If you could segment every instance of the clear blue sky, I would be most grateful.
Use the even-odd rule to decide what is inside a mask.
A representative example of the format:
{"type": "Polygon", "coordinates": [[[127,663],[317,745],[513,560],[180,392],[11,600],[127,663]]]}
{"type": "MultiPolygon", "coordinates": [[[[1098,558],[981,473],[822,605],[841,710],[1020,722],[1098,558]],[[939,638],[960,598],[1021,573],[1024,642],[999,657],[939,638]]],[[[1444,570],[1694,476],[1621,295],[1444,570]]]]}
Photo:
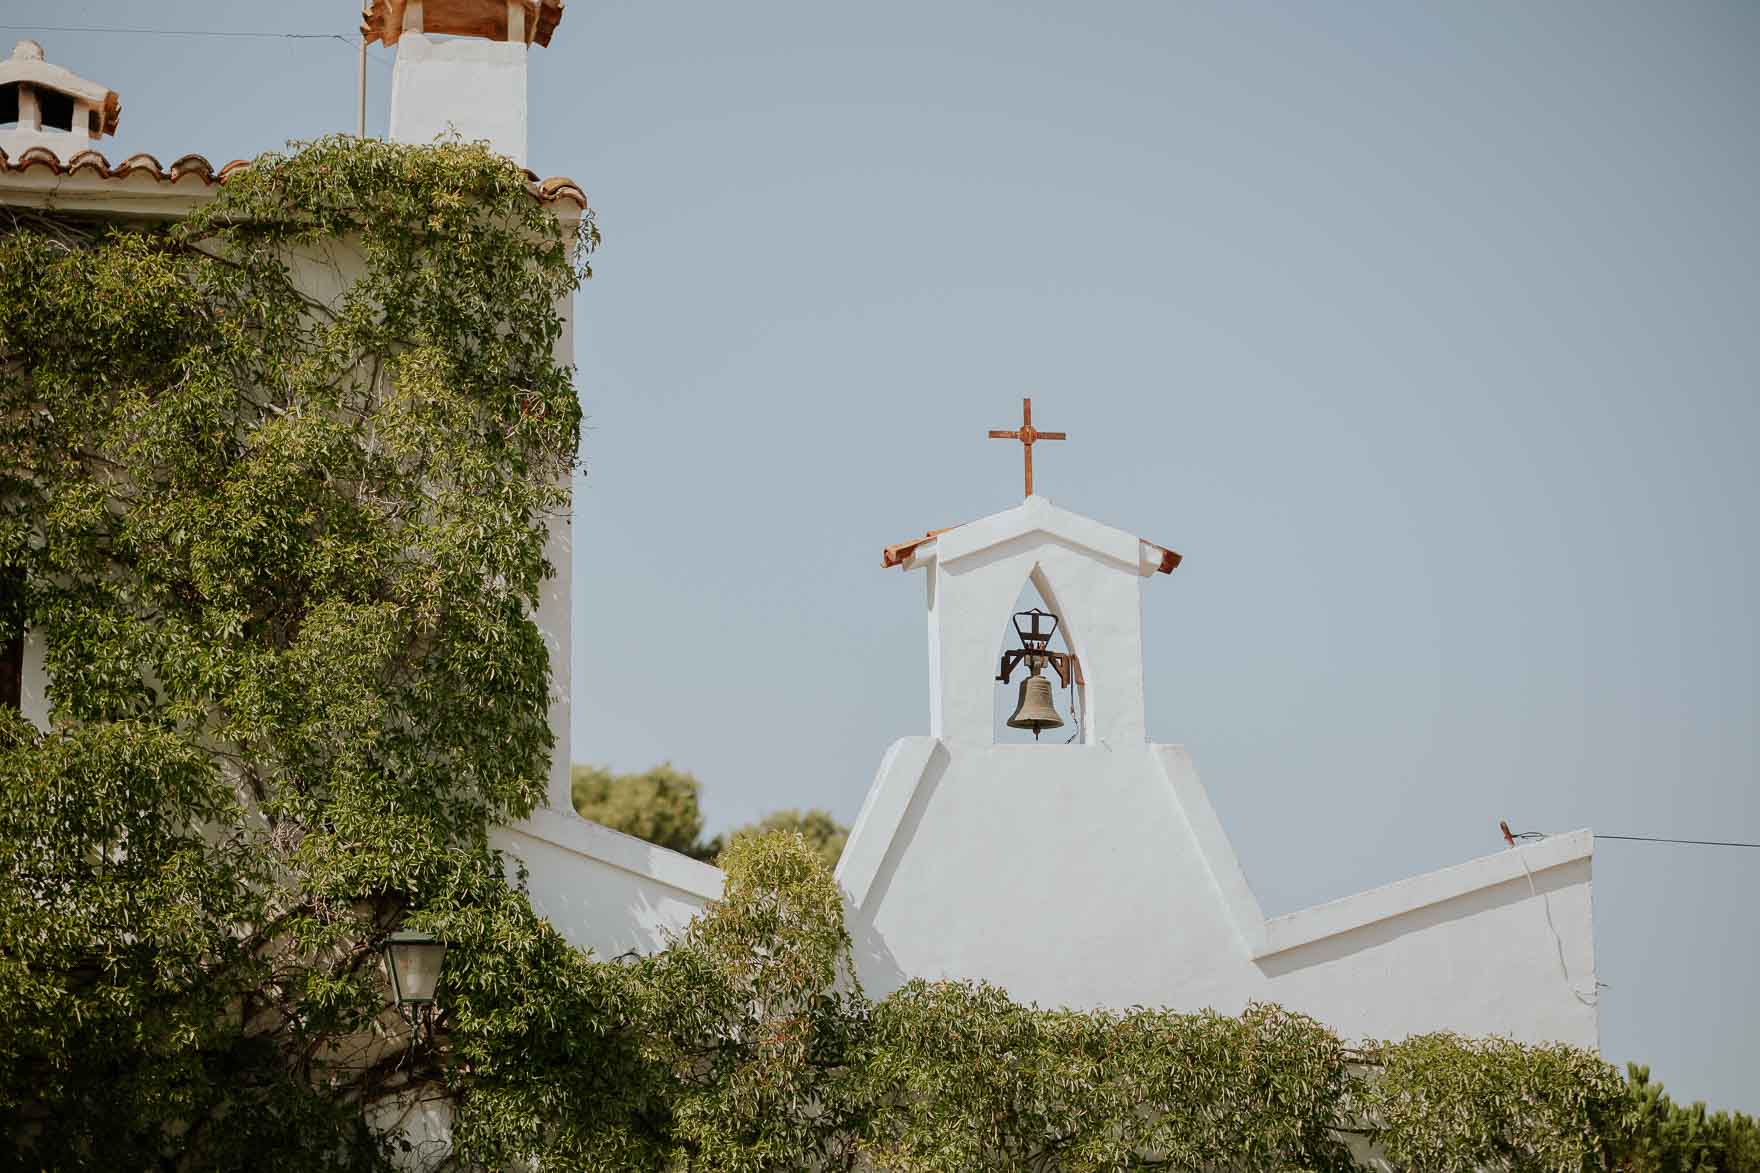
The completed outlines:
{"type": "MultiPolygon", "coordinates": [[[[700,775],[715,828],[786,806],[820,806],[852,819],[888,742],[926,727],[922,582],[878,567],[881,545],[1009,506],[1018,496],[1018,451],[982,439],[1033,394],[1039,424],[1073,436],[1039,451],[1039,489],[1056,502],[1182,550],[1186,565],[1145,585],[1151,733],[1189,746],[1266,909],[1278,913],[1498,849],[1497,819],[1519,828],[1760,840],[1760,646],[1755,619],[1760,521],[1760,230],[1760,9],[1743,3],[1382,5],[573,2],[551,48],[533,56],[532,167],[585,185],[606,233],[595,281],[580,295],[579,386],[590,417],[577,502],[576,757],[634,770],[665,758],[700,775]]],[[[1759,1112],[1759,852],[1601,842],[1594,871],[1604,1051],[1650,1063],[1677,1095],[1759,1112]]],[[[202,152],[219,161],[354,124],[354,51],[342,42],[197,39],[42,31],[50,58],[121,91],[125,112],[112,154],[202,152]]],[[[4,21],[352,33],[355,3],[13,2],[4,21]]],[[[372,64],[371,124],[384,127],[388,53],[372,64]]]]}

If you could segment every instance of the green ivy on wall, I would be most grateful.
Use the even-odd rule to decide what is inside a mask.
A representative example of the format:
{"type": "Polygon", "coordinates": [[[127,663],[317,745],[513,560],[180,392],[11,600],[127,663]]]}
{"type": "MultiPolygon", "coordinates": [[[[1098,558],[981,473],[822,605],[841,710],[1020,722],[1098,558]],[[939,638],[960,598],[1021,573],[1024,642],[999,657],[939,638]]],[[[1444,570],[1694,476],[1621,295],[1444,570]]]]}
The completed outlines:
{"type": "MultiPolygon", "coordinates": [[[[543,936],[486,847],[487,827],[525,815],[544,797],[550,750],[547,655],[531,617],[545,576],[546,520],[564,501],[581,419],[570,370],[556,360],[560,302],[580,283],[595,236],[590,216],[573,236],[530,194],[524,173],[478,146],[404,147],[337,137],[254,161],[189,218],[168,227],[12,211],[0,242],[0,564],[25,573],[24,615],[46,645],[55,716],[49,734],[6,719],[0,754],[0,1100],[30,1165],[111,1169],[165,1162],[190,1167],[372,1167],[384,1154],[361,1113],[412,1082],[457,1083],[447,1047],[414,1058],[388,1039],[376,946],[393,927],[510,909],[527,937],[543,936]]],[[[506,926],[479,951],[485,968],[514,940],[506,926]]]]}

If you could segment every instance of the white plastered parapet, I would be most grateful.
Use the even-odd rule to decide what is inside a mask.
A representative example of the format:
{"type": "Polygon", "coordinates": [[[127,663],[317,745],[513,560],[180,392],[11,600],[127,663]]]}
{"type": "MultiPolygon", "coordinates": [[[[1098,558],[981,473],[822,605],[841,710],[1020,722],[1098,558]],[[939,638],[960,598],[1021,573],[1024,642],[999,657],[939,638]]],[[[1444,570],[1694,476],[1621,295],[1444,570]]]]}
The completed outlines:
{"type": "MultiPolygon", "coordinates": [[[[1151,745],[1216,897],[1221,901],[1247,958],[1258,961],[1430,907],[1592,857],[1593,833],[1586,829],[1559,834],[1276,917],[1265,916],[1183,746],[1151,745]]],[[[938,738],[915,735],[897,740],[887,751],[837,867],[836,878],[853,906],[863,905],[888,859],[896,861],[900,834],[926,779],[944,770],[951,756],[938,738]]]]}
{"type": "Polygon", "coordinates": [[[1438,1029],[1592,1047],[1599,1043],[1589,892],[1593,839],[1587,830],[1558,835],[1284,915],[1265,916],[1183,747],[964,745],[919,735],[898,740],[887,752],[837,869],[864,988],[879,997],[911,978],[989,981],[1023,1002],[1084,1008],[1148,1005],[1236,1012],[1251,1001],[1272,1001],[1312,1014],[1349,1038],[1397,1038],[1438,1029]]]}
{"type": "Polygon", "coordinates": [[[491,831],[491,845],[522,862],[528,873],[528,890],[535,910],[550,921],[571,943],[606,958],[630,951],[648,953],[664,948],[708,903],[722,897],[724,874],[713,866],[590,821],[570,811],[540,809],[521,822],[491,831]]]}

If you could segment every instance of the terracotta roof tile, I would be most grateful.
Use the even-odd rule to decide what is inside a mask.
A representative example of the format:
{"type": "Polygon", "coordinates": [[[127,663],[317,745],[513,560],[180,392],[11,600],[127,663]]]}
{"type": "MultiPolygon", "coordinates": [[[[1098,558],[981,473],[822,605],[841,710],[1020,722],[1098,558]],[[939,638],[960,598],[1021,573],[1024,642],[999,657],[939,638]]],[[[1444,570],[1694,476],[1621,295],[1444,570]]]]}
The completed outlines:
{"type": "Polygon", "coordinates": [[[95,171],[101,178],[108,174],[107,162],[101,152],[94,149],[87,149],[74,155],[66,164],[66,172],[71,174],[84,170],[95,171]]]}
{"type": "MultiPolygon", "coordinates": [[[[249,160],[233,160],[218,169],[204,156],[192,153],[180,156],[167,169],[152,154],[136,153],[113,166],[99,150],[89,149],[79,152],[64,164],[53,150],[37,145],[13,159],[0,149],[0,172],[20,173],[40,165],[59,175],[91,175],[102,180],[120,180],[143,174],[161,183],[176,183],[192,176],[208,187],[224,183],[228,177],[249,165],[249,160]]],[[[560,176],[541,179],[533,172],[526,171],[528,187],[534,197],[547,204],[568,200],[584,211],[589,206],[585,192],[573,179],[560,176]]]]}
{"type": "MultiPolygon", "coordinates": [[[[504,0],[425,0],[423,7],[424,33],[481,37],[493,40],[505,40],[507,33],[507,11],[504,0]]],[[[406,0],[371,0],[362,10],[361,34],[370,42],[378,41],[390,47],[402,36],[406,0]]],[[[563,15],[564,0],[523,0],[526,16],[526,40],[547,47],[563,15]]]]}
{"type": "Polygon", "coordinates": [[[554,176],[540,180],[535,173],[527,171],[528,181],[538,197],[547,202],[553,200],[567,198],[575,201],[584,209],[588,206],[586,193],[574,180],[563,176],[554,176]]]}
{"type": "Polygon", "coordinates": [[[929,530],[921,537],[884,547],[882,553],[882,567],[887,568],[902,565],[918,547],[957,526],[929,530]]]}
{"type": "Polygon", "coordinates": [[[206,181],[214,176],[214,167],[204,156],[192,153],[181,156],[170,165],[168,172],[174,180],[182,178],[186,174],[197,174],[206,181]]]}
{"type": "Polygon", "coordinates": [[[14,169],[22,171],[33,165],[46,165],[53,171],[59,172],[61,168],[60,160],[53,150],[43,146],[33,146],[20,155],[14,169]]]}
{"type": "Polygon", "coordinates": [[[162,166],[155,156],[145,153],[137,153],[125,159],[114,168],[113,175],[125,176],[137,171],[145,171],[156,179],[165,176],[162,166]]]}

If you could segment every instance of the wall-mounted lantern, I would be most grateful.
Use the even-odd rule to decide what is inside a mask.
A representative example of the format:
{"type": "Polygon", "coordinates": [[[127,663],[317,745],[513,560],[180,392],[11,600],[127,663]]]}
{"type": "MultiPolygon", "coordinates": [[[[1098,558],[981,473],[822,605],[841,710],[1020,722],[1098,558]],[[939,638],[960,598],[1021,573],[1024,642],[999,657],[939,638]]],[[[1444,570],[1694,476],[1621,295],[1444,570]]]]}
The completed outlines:
{"type": "Polygon", "coordinates": [[[1032,730],[1036,741],[1044,730],[1059,728],[1065,723],[1056,711],[1050,682],[1041,674],[1047,665],[1053,668],[1065,688],[1082,682],[1079,663],[1073,655],[1051,651],[1048,644],[1060,625],[1056,615],[1034,608],[1014,614],[1012,622],[1022,646],[1003,651],[997,681],[1007,683],[1016,667],[1025,662],[1030,675],[1022,681],[1016,708],[1005,724],[1012,728],[1032,730]]]}
{"type": "Polygon", "coordinates": [[[424,1023],[431,1023],[432,1009],[443,960],[447,947],[446,942],[430,934],[408,930],[401,930],[390,935],[384,945],[387,971],[391,982],[395,1005],[408,1018],[419,1033],[424,1023]]]}

